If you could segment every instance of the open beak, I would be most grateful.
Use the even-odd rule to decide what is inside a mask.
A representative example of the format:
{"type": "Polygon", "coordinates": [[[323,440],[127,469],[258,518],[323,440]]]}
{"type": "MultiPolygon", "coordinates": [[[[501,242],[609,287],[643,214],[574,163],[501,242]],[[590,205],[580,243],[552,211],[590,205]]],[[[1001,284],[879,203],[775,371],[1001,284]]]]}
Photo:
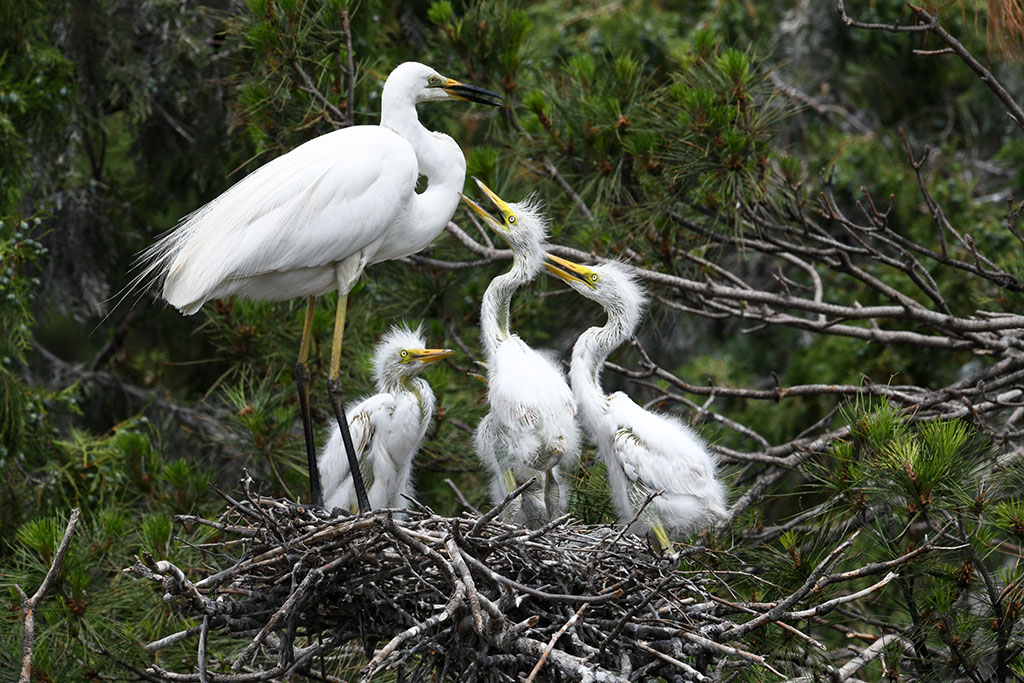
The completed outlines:
{"type": "Polygon", "coordinates": [[[432,363],[454,355],[454,351],[450,349],[408,349],[408,355],[401,361],[405,363],[416,361],[426,364],[432,363]]]}
{"type": "Polygon", "coordinates": [[[488,198],[502,216],[501,220],[496,218],[471,199],[461,193],[459,194],[473,212],[490,227],[501,234],[509,231],[508,216],[515,215],[508,203],[503,200],[480,180],[473,176],[473,179],[481,190],[488,198]]]}
{"type": "Polygon", "coordinates": [[[508,230],[505,226],[474,201],[460,192],[460,196],[470,209],[487,225],[493,230],[501,232],[508,230]]]}
{"type": "Polygon", "coordinates": [[[447,92],[449,96],[455,99],[494,106],[500,106],[502,99],[500,95],[480,87],[472,85],[464,84],[453,79],[449,79],[441,87],[447,92]]]}
{"type": "Polygon", "coordinates": [[[588,267],[548,253],[545,256],[544,266],[552,273],[568,283],[581,283],[594,290],[601,277],[594,271],[588,267]]]}

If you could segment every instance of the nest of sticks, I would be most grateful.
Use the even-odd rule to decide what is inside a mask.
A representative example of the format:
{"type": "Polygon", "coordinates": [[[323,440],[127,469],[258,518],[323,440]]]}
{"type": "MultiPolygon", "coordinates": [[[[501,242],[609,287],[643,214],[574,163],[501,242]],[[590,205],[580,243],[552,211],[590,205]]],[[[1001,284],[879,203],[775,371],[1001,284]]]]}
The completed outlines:
{"type": "Polygon", "coordinates": [[[160,583],[166,600],[197,624],[146,646],[151,652],[189,639],[197,641],[196,666],[184,673],[153,666],[148,675],[172,681],[249,681],[292,680],[295,673],[331,681],[340,661],[362,656],[362,681],[388,670],[400,681],[554,681],[720,680],[734,667],[757,665],[774,672],[771,662],[752,651],[750,633],[770,622],[777,624],[797,599],[794,595],[760,614],[714,596],[730,594],[723,581],[701,563],[710,560],[705,549],[691,546],[672,558],[655,554],[644,540],[607,526],[580,527],[564,516],[535,531],[501,521],[501,511],[526,485],[483,516],[443,517],[421,507],[403,512],[384,510],[358,515],[336,514],[259,494],[247,478],[237,499],[224,494],[229,506],[218,521],[179,515],[179,523],[207,525],[219,530],[216,542],[201,545],[208,566],[192,577],[174,564],[145,557],[125,571],[160,583]],[[239,639],[233,659],[208,661],[207,645],[211,637],[239,639]]]}

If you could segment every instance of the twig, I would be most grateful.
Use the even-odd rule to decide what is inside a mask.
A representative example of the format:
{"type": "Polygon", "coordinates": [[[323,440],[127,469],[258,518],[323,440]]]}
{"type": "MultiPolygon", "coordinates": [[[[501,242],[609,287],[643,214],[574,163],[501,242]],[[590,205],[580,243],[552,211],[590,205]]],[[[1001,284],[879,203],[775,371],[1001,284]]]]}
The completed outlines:
{"type": "Polygon", "coordinates": [[[459,504],[465,509],[469,511],[476,516],[480,515],[479,510],[474,506],[468,502],[464,495],[454,482],[449,478],[445,478],[445,482],[454,493],[459,504]]]}
{"type": "Polygon", "coordinates": [[[38,590],[29,598],[19,584],[14,585],[21,599],[23,627],[22,632],[22,663],[19,678],[19,683],[30,683],[34,649],[35,627],[35,611],[43,597],[54,581],[61,568],[73,534],[80,516],[80,508],[73,508],[71,512],[62,538],[58,545],[48,570],[38,590]]]}
{"type": "Polygon", "coordinates": [[[843,604],[857,600],[870,594],[876,590],[888,584],[894,579],[898,577],[897,573],[891,572],[880,581],[862,590],[827,601],[809,609],[783,613],[779,618],[789,620],[800,620],[823,614],[843,604]]]}
{"type": "Polygon", "coordinates": [[[820,577],[826,573],[840,558],[843,552],[850,547],[860,530],[853,533],[849,538],[834,549],[810,574],[801,587],[781,601],[773,608],[743,624],[733,627],[722,634],[723,638],[730,639],[736,639],[768,622],[776,621],[785,611],[808,593],[815,585],[820,577]]]}
{"type": "Polygon", "coordinates": [[[477,535],[489,523],[502,513],[504,509],[527,489],[536,481],[536,477],[531,477],[504,497],[504,499],[476,521],[470,531],[469,535],[477,535]]]}
{"type": "Polygon", "coordinates": [[[902,643],[908,648],[913,648],[912,644],[902,636],[894,634],[887,634],[880,637],[841,667],[837,673],[838,680],[843,681],[850,680],[857,672],[881,653],[883,649],[891,643],[897,642],[902,643]]]}
{"type": "Polygon", "coordinates": [[[547,646],[539,659],[524,683],[532,683],[543,665],[549,656],[558,640],[568,629],[574,625],[582,613],[589,605],[589,603],[583,603],[577,610],[552,636],[547,646]]]}
{"type": "Polygon", "coordinates": [[[204,615],[201,627],[199,642],[197,651],[198,669],[200,683],[208,683],[206,654],[207,656],[207,643],[209,628],[209,615],[204,615]]]}

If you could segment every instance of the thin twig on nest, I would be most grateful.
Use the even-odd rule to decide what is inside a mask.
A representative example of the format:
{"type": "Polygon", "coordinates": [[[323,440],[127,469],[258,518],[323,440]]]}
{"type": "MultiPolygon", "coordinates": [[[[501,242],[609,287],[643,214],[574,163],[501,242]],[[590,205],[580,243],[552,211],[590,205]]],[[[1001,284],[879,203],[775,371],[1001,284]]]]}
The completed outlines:
{"type": "MultiPolygon", "coordinates": [[[[863,589],[824,599],[820,588],[829,581],[845,583],[844,574],[828,574],[850,546],[850,540],[839,543],[798,590],[771,603],[737,603],[712,594],[733,595],[719,572],[700,565],[712,552],[693,547],[677,558],[654,554],[643,539],[597,527],[581,527],[564,516],[533,532],[505,522],[497,515],[444,517],[427,510],[380,510],[362,515],[330,517],[320,510],[259,495],[246,478],[239,501],[226,495],[229,506],[218,522],[182,517],[181,521],[220,529],[220,541],[199,547],[207,555],[205,577],[192,576],[167,561],[140,561],[126,571],[159,582],[166,598],[202,624],[148,644],[149,652],[200,635],[197,671],[173,672],[154,666],[148,672],[165,680],[225,682],[286,680],[296,672],[320,677],[343,656],[369,647],[361,673],[363,681],[391,668],[404,680],[519,681],[529,676],[538,680],[621,681],[662,677],[669,680],[703,680],[728,667],[759,665],[769,674],[794,665],[757,654],[756,631],[778,625],[814,641],[795,627],[811,616],[818,620],[837,607],[885,588],[898,561],[851,574],[850,582],[881,574],[886,577],[863,589]],[[244,644],[217,662],[209,644],[213,637],[238,639],[244,644]]],[[[807,667],[835,668],[826,659],[808,660],[807,667]]]]}

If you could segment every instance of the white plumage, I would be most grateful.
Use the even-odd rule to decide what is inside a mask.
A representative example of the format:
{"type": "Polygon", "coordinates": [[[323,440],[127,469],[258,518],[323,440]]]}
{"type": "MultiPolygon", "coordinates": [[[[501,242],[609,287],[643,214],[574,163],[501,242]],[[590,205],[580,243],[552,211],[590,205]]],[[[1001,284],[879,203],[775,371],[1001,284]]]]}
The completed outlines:
{"type": "Polygon", "coordinates": [[[237,294],[256,299],[278,300],[322,294],[336,289],[346,293],[367,265],[412,254],[426,247],[443,229],[454,213],[465,178],[465,159],[457,143],[447,135],[429,131],[418,122],[415,105],[420,102],[460,99],[490,103],[495,94],[448,79],[425,65],[407,61],[394,69],[383,86],[381,125],[362,125],[336,130],[309,141],[257,169],[215,199],[183,219],[179,226],[143,254],[145,266],[135,281],[141,283],[155,276],[163,282],[163,298],[187,315],[195,313],[205,301],[237,294]],[[414,192],[420,174],[430,181],[424,193],[414,192]]]}
{"type": "Polygon", "coordinates": [[[539,481],[522,495],[521,505],[513,508],[512,517],[531,526],[536,526],[563,513],[568,503],[561,471],[574,465],[579,455],[579,433],[575,418],[576,405],[563,373],[553,360],[531,348],[509,329],[510,303],[514,292],[521,286],[533,280],[542,267],[547,224],[536,202],[529,198],[520,203],[508,204],[477,179],[477,184],[501,214],[500,221],[464,196],[466,203],[485,223],[509,242],[513,252],[513,262],[510,271],[493,279],[484,293],[481,309],[481,341],[487,361],[489,414],[480,422],[473,440],[479,457],[492,474],[491,490],[494,501],[498,502],[511,490],[531,477],[539,481]]]}
{"type": "Polygon", "coordinates": [[[549,254],[545,265],[582,295],[599,303],[609,318],[604,326],[590,328],[582,333],[573,347],[570,378],[586,432],[594,442],[607,468],[613,502],[623,523],[630,522],[651,493],[662,491],[642,512],[633,530],[639,532],[652,531],[663,550],[670,547],[668,537],[679,538],[709,525],[717,518],[726,518],[725,489],[716,476],[716,461],[697,434],[677,418],[644,410],[622,391],[606,396],[600,386],[600,374],[608,354],[632,336],[639,323],[646,300],[640,288],[620,266],[610,263],[588,268],[549,254]]]}
{"type": "MultiPolygon", "coordinates": [[[[404,509],[408,503],[403,494],[412,496],[412,463],[435,413],[435,396],[428,382],[417,375],[429,364],[453,354],[448,349],[426,349],[422,330],[412,331],[404,326],[395,326],[388,331],[376,347],[373,364],[377,393],[363,399],[347,413],[353,443],[371,507],[404,509]]],[[[318,457],[318,466],[323,485],[325,508],[355,511],[357,504],[355,489],[339,428],[335,423],[327,431],[328,440],[318,457]]]]}
{"type": "Polygon", "coordinates": [[[161,283],[163,298],[186,315],[196,313],[207,300],[236,295],[272,301],[310,296],[295,375],[305,433],[312,503],[322,503],[308,405],[308,371],[306,367],[314,297],[337,289],[339,294],[328,379],[329,394],[338,420],[342,418],[339,370],[347,295],[366,266],[410,255],[426,247],[444,228],[454,213],[465,178],[466,162],[458,144],[449,136],[427,130],[417,119],[416,103],[454,99],[497,105],[499,95],[444,77],[423,64],[408,62],[396,67],[385,82],[381,98],[381,125],[363,125],[336,130],[309,141],[257,169],[211,202],[184,218],[177,228],[144,252],[140,259],[141,271],[132,281],[130,289],[155,281],[161,283]],[[429,180],[426,189],[418,194],[415,188],[420,174],[429,180]]]}

